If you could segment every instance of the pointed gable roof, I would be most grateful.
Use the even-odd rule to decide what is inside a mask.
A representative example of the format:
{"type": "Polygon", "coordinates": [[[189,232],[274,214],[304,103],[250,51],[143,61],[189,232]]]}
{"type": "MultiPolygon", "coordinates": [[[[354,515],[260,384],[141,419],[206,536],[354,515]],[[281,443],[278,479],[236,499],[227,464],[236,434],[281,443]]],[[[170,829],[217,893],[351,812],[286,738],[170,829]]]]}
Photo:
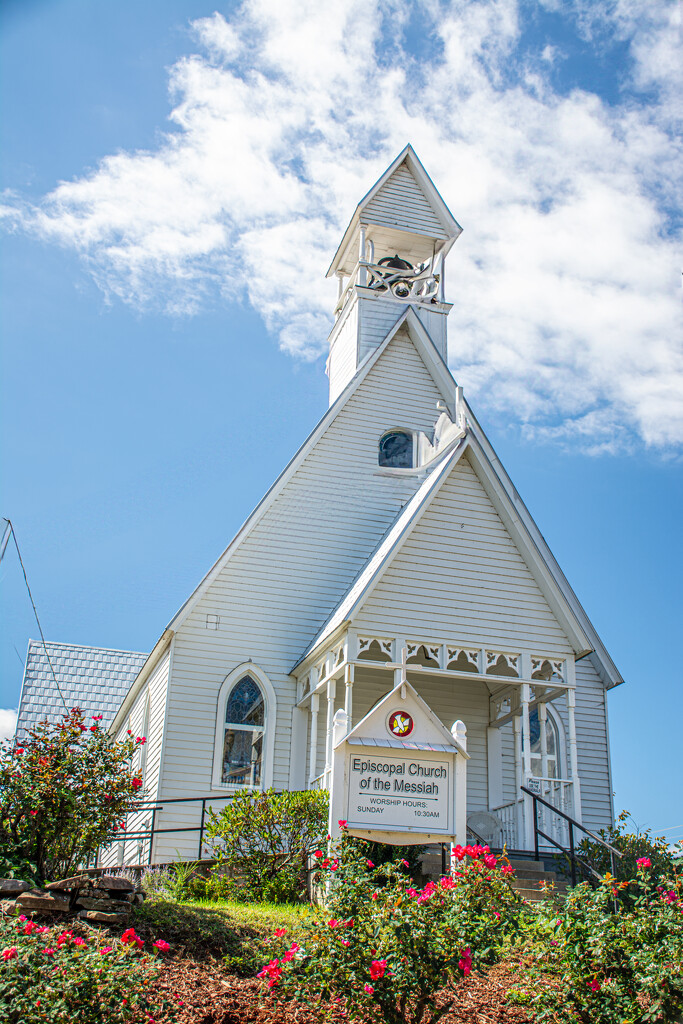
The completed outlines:
{"type": "Polygon", "coordinates": [[[469,760],[466,748],[459,740],[457,735],[449,731],[408,680],[400,682],[382,698],[342,740],[338,746],[345,742],[353,746],[384,747],[407,750],[422,750],[452,752],[457,751],[469,760]],[[385,727],[386,713],[400,701],[400,707],[412,715],[415,721],[415,728],[410,738],[402,739],[389,735],[385,727]]]}
{"type": "Polygon", "coordinates": [[[357,241],[360,224],[372,224],[432,239],[437,251],[446,254],[462,231],[410,144],[408,144],[358,204],[327,273],[328,278],[339,271],[349,274],[357,261],[357,241]]]}
{"type": "Polygon", "coordinates": [[[417,491],[400,512],[394,523],[341,602],[333,612],[292,671],[320,646],[344,623],[352,619],[368,598],[399,547],[406,541],[413,527],[426,509],[450,471],[465,450],[467,442],[463,439],[453,443],[454,447],[445,453],[441,462],[436,464],[417,491]]]}

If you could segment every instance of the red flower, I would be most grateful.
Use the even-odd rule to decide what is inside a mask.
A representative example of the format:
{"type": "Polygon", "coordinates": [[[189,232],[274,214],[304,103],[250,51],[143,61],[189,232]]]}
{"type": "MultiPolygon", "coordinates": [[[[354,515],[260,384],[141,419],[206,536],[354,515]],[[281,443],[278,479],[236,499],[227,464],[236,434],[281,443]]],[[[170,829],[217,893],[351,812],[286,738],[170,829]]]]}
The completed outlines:
{"type": "Polygon", "coordinates": [[[642,868],[651,867],[651,861],[649,857],[643,857],[637,859],[636,863],[638,867],[642,868]]]}
{"type": "Polygon", "coordinates": [[[502,873],[506,875],[509,875],[514,873],[514,869],[511,865],[507,864],[509,865],[504,865],[501,869],[502,873]]]}
{"type": "Polygon", "coordinates": [[[73,944],[76,946],[87,946],[87,944],[86,940],[81,937],[75,937],[73,940],[73,944]]]}
{"type": "Polygon", "coordinates": [[[337,919],[332,918],[328,922],[328,926],[332,929],[339,927],[340,923],[337,919]]]}
{"type": "Polygon", "coordinates": [[[101,948],[100,947],[99,954],[102,955],[106,955],[111,952],[112,952],[113,947],[111,946],[105,946],[101,948]]]}
{"type": "Polygon", "coordinates": [[[50,956],[54,955],[55,951],[53,948],[49,948],[45,949],[44,953],[46,956],[50,956]]]}
{"type": "Polygon", "coordinates": [[[343,939],[342,938],[341,943],[344,947],[346,947],[350,946],[350,940],[346,939],[343,939]]]}
{"type": "Polygon", "coordinates": [[[136,737],[136,743],[142,745],[146,744],[146,737],[136,737]]]}
{"type": "Polygon", "coordinates": [[[13,947],[5,948],[2,952],[3,959],[6,961],[17,958],[17,949],[14,945],[13,947]]]}
{"type": "Polygon", "coordinates": [[[38,927],[32,920],[27,920],[24,926],[23,934],[29,935],[38,927]]]}
{"type": "Polygon", "coordinates": [[[591,991],[595,992],[599,991],[600,987],[600,983],[595,979],[588,983],[588,987],[591,991]]]}
{"type": "Polygon", "coordinates": [[[136,933],[134,928],[132,927],[124,932],[121,937],[121,941],[125,944],[131,944],[140,940],[136,933]]]}
{"type": "Polygon", "coordinates": [[[281,928],[277,928],[274,933],[275,938],[283,938],[286,933],[286,928],[282,927],[281,928]]]}
{"type": "Polygon", "coordinates": [[[495,867],[497,862],[495,857],[491,854],[484,855],[484,863],[486,867],[491,869],[495,867]]]}
{"type": "Polygon", "coordinates": [[[370,968],[370,975],[372,980],[375,981],[383,977],[385,973],[387,961],[385,960],[372,960],[370,968]]]}
{"type": "Polygon", "coordinates": [[[371,985],[367,983],[364,986],[364,990],[366,994],[371,995],[374,993],[374,989],[372,985],[371,985]]]}
{"type": "Polygon", "coordinates": [[[98,725],[99,724],[95,723],[90,727],[89,726],[89,731],[94,732],[98,731],[98,725]]]}
{"type": "Polygon", "coordinates": [[[458,962],[458,966],[463,972],[464,976],[466,976],[470,973],[472,965],[471,950],[469,947],[460,951],[461,958],[458,962]]]}
{"type": "Polygon", "coordinates": [[[153,946],[163,952],[168,952],[171,948],[169,943],[162,939],[157,939],[153,944],[153,946]]]}
{"type": "Polygon", "coordinates": [[[132,786],[135,791],[139,790],[142,786],[142,781],[140,778],[136,777],[132,779],[132,786]]]}
{"type": "Polygon", "coordinates": [[[318,850],[316,850],[314,854],[314,858],[319,859],[323,857],[323,855],[322,851],[318,850]]]}
{"type": "Polygon", "coordinates": [[[343,829],[347,828],[348,824],[347,820],[340,819],[338,822],[339,829],[343,829]]]}
{"type": "Polygon", "coordinates": [[[369,858],[366,862],[368,868],[370,868],[370,869],[375,867],[375,865],[369,858]]]}
{"type": "Polygon", "coordinates": [[[36,811],[38,810],[30,810],[29,813],[32,816],[36,816],[38,812],[36,811]]]}

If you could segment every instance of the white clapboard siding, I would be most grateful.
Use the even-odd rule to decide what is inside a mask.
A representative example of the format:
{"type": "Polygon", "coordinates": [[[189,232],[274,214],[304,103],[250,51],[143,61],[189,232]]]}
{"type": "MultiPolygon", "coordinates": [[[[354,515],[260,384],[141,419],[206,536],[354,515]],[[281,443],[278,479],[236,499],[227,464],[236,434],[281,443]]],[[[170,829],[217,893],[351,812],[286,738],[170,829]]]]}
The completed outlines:
{"type": "MultiPolygon", "coordinates": [[[[166,651],[157,664],[135,700],[129,714],[117,733],[117,739],[125,739],[129,728],[134,737],[142,736],[146,707],[149,703],[146,734],[145,757],[142,757],[142,749],[138,748],[133,761],[133,767],[138,771],[144,760],[143,789],[144,800],[148,803],[157,799],[159,790],[170,657],[170,651],[166,651]]],[[[131,841],[124,844],[115,843],[102,853],[100,860],[101,866],[112,866],[118,863],[139,863],[140,853],[137,842],[131,841]]],[[[142,812],[140,816],[130,819],[128,823],[128,830],[141,830],[151,822],[151,812],[142,812]]],[[[143,853],[146,860],[147,850],[146,843],[143,853]]]]}
{"type": "Polygon", "coordinates": [[[336,334],[331,344],[327,370],[329,379],[329,400],[331,405],[350,381],[355,374],[358,364],[358,302],[355,298],[350,300],[346,308],[342,313],[343,321],[341,325],[335,325],[336,334]]]}
{"type": "Polygon", "coordinates": [[[560,657],[572,654],[569,642],[465,455],[456,466],[362,608],[353,625],[360,630],[436,642],[447,640],[514,651],[543,651],[560,657]]]}
{"type": "Polygon", "coordinates": [[[401,164],[363,209],[362,218],[364,223],[380,225],[430,237],[436,239],[447,239],[447,234],[414,176],[405,164],[401,164]]]}
{"type": "Polygon", "coordinates": [[[394,325],[405,311],[405,305],[395,300],[387,299],[364,299],[359,299],[359,363],[382,343],[394,325]]]}
{"type": "Polygon", "coordinates": [[[276,691],[278,708],[273,785],[285,788],[289,780],[291,713],[295,697],[294,684],[288,673],[338,603],[406,501],[421,483],[417,475],[392,476],[377,471],[377,444],[384,431],[399,424],[428,432],[434,425],[440,392],[407,335],[400,331],[252,532],[246,537],[174,637],[162,797],[204,795],[210,791],[218,691],[224,679],[235,667],[251,658],[267,674],[276,691]],[[219,629],[206,629],[206,614],[219,615],[219,629]]]}
{"type": "MultiPolygon", "coordinates": [[[[607,727],[607,718],[605,708],[608,693],[588,657],[576,662],[576,705],[575,716],[582,803],[583,823],[592,830],[608,827],[612,820],[612,804],[610,778],[607,727]]],[[[568,728],[566,702],[560,697],[553,704],[563,723],[566,737],[568,728]]]]}

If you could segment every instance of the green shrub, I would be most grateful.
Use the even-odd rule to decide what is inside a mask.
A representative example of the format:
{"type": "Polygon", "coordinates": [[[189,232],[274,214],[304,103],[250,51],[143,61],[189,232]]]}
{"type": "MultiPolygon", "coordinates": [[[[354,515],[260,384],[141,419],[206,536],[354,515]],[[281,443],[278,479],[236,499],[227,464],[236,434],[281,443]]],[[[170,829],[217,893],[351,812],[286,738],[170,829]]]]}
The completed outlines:
{"type": "MultiPolygon", "coordinates": [[[[599,831],[598,835],[622,853],[622,858],[615,858],[614,873],[619,881],[633,879],[637,874],[639,858],[647,857],[651,862],[652,868],[648,874],[651,882],[656,885],[660,875],[669,876],[674,868],[675,857],[664,837],[653,837],[650,830],[631,832],[626,831],[626,823],[631,815],[626,811],[622,811],[613,827],[599,831]]],[[[577,852],[592,865],[601,876],[613,870],[609,851],[601,845],[589,839],[585,839],[578,847],[577,852]]],[[[629,889],[624,889],[626,901],[630,898],[629,889]]]]}
{"type": "Polygon", "coordinates": [[[658,886],[652,885],[652,867],[645,856],[634,879],[618,881],[608,873],[595,891],[585,882],[569,892],[560,908],[540,905],[533,929],[539,968],[555,974],[557,984],[539,993],[533,1001],[541,1020],[610,1024],[633,1024],[645,1021],[673,1021],[683,1008],[683,905],[681,876],[660,877],[658,886]],[[627,890],[631,893],[631,901],[614,912],[614,896],[627,890]]]}
{"type": "Polygon", "coordinates": [[[95,716],[90,726],[86,725],[82,712],[75,707],[57,723],[43,722],[28,733],[28,740],[0,743],[0,847],[5,858],[18,865],[21,874],[31,880],[31,865],[41,880],[68,875],[100,846],[113,838],[121,821],[137,804],[143,782],[130,770],[133,753],[145,740],[144,736],[117,741],[99,726],[100,716],[95,716]]]}
{"type": "Polygon", "coordinates": [[[276,997],[313,1001],[341,999],[350,1017],[390,1024],[416,1024],[427,1020],[435,1022],[448,1011],[448,1004],[436,1010],[435,993],[449,982],[468,974],[473,966],[495,961],[515,925],[520,906],[506,879],[506,872],[485,846],[460,848],[454,875],[429,883],[420,890],[413,889],[406,860],[375,866],[354,841],[343,839],[335,852],[325,857],[320,850],[320,882],[326,894],[325,904],[302,926],[298,942],[292,943],[284,928],[275,931],[272,960],[258,973],[276,997]]]}
{"type": "Polygon", "coordinates": [[[327,830],[328,796],[324,791],[285,792],[277,795],[272,789],[262,793],[241,790],[218,814],[210,810],[205,834],[218,861],[217,872],[224,873],[227,869],[233,876],[230,898],[238,898],[289,902],[300,897],[305,890],[307,860],[311,853],[323,841],[327,830]]]}
{"type": "Polygon", "coordinates": [[[60,928],[39,926],[22,916],[18,919],[0,921],[0,946],[2,950],[0,962],[0,1019],[7,1024],[92,1024],[122,1024],[127,1021],[154,1018],[158,1012],[166,1012],[165,1021],[174,1019],[176,1007],[168,1002],[155,999],[148,991],[158,972],[157,950],[167,948],[164,940],[151,954],[143,951],[143,944],[132,929],[125,932],[121,940],[107,938],[98,932],[84,930],[82,935],[60,928]]]}
{"type": "Polygon", "coordinates": [[[198,872],[199,862],[179,861],[173,864],[146,868],[141,875],[140,884],[147,898],[180,901],[194,898],[198,895],[197,889],[202,890],[203,876],[198,872]]]}

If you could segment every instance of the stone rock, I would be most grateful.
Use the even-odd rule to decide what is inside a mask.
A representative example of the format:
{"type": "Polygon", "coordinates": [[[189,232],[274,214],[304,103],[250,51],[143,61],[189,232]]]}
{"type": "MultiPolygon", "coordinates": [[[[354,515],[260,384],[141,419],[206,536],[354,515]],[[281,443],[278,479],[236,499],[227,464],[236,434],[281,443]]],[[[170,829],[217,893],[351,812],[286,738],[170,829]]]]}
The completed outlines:
{"type": "Polygon", "coordinates": [[[70,890],[76,890],[87,887],[92,884],[93,880],[90,876],[82,874],[48,883],[44,888],[49,891],[70,890]]]}
{"type": "Polygon", "coordinates": [[[84,920],[109,924],[126,924],[128,921],[128,915],[91,910],[84,910],[79,913],[78,917],[84,920]]]}
{"type": "Polygon", "coordinates": [[[24,881],[15,879],[0,878],[0,896],[7,898],[14,898],[21,893],[29,890],[33,887],[28,883],[24,881]]]}
{"type": "Polygon", "coordinates": [[[67,898],[38,890],[31,890],[21,894],[17,897],[16,904],[23,909],[28,909],[45,913],[60,913],[67,912],[70,907],[70,902],[67,898]]]}
{"type": "Polygon", "coordinates": [[[130,892],[134,892],[134,885],[127,879],[120,876],[104,875],[96,880],[98,887],[111,891],[130,892]]]}
{"type": "Polygon", "coordinates": [[[0,914],[17,914],[19,909],[16,904],[14,900],[0,900],[0,914]]]}
{"type": "Polygon", "coordinates": [[[129,903],[116,900],[104,899],[94,899],[84,896],[77,900],[77,906],[90,910],[96,910],[104,912],[110,912],[130,914],[132,908],[129,903]]]}
{"type": "Polygon", "coordinates": [[[142,904],[146,897],[143,892],[139,892],[134,894],[133,899],[136,904],[142,904]]]}

